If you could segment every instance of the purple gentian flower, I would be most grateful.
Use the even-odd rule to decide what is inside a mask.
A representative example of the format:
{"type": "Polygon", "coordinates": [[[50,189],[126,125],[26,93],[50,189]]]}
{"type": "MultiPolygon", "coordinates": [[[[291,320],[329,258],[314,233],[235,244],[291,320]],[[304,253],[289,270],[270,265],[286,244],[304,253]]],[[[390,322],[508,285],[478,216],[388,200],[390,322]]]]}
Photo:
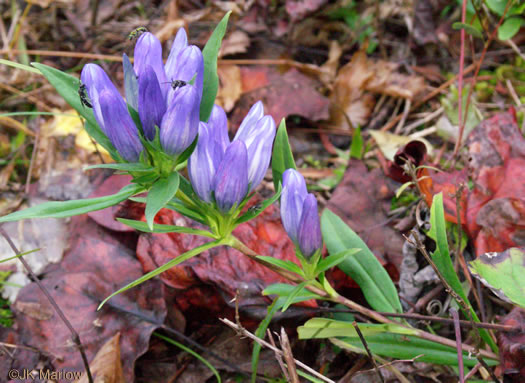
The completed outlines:
{"type": "MultiPolygon", "coordinates": [[[[133,67],[125,54],[123,58],[125,91],[128,105],[138,112],[144,137],[150,141],[155,138],[155,127],[160,128],[160,139],[163,150],[170,155],[177,156],[190,146],[197,135],[199,127],[199,109],[202,96],[204,67],[202,53],[199,48],[188,44],[185,30],[181,28],[176,35],[166,66],[163,64],[161,43],[154,35],[148,32],[140,36],[135,47],[134,63],[133,67]],[[174,87],[174,80],[180,85],[174,87]]],[[[102,68],[95,64],[88,64],[83,69],[81,78],[87,89],[97,122],[124,159],[139,157],[130,154],[137,151],[134,136],[140,144],[138,129],[130,129],[129,121],[132,120],[126,108],[126,104],[102,68]],[[118,107],[105,107],[108,116],[103,116],[100,96],[106,90],[116,97],[110,97],[111,101],[120,99],[118,107]],[[106,121],[110,113],[115,113],[110,119],[117,122],[109,126],[106,121]],[[124,157],[121,150],[125,151],[128,158],[124,157]],[[123,148],[124,143],[131,146],[123,148]]]]}
{"type": "Polygon", "coordinates": [[[271,156],[272,146],[276,131],[272,116],[264,116],[263,104],[259,101],[251,109],[243,121],[231,144],[228,137],[227,118],[223,109],[215,104],[208,123],[200,122],[199,133],[199,140],[195,150],[189,159],[188,168],[190,180],[196,193],[200,199],[208,203],[212,203],[214,198],[220,210],[226,212],[239,203],[260,184],[268,167],[271,156]]]}
{"type": "Polygon", "coordinates": [[[319,218],[317,208],[317,201],[314,195],[307,192],[305,180],[301,174],[294,169],[287,169],[283,175],[283,188],[281,196],[281,218],[285,229],[289,236],[299,248],[302,254],[307,258],[311,256],[322,247],[322,239],[319,218]]]}

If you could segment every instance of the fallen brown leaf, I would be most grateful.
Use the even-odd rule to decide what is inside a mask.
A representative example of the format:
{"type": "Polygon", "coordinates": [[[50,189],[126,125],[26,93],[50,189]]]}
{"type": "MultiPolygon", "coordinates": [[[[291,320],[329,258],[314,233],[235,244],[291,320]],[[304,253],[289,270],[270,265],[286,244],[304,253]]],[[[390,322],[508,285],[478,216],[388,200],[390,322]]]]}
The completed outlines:
{"type": "MultiPolygon", "coordinates": [[[[106,383],[125,383],[122,367],[120,352],[120,347],[119,343],[120,339],[120,332],[118,332],[102,346],[91,363],[90,364],[90,370],[93,376],[95,382],[106,383]]],[[[88,379],[85,373],[82,378],[77,381],[77,383],[88,383],[88,379]]]]}

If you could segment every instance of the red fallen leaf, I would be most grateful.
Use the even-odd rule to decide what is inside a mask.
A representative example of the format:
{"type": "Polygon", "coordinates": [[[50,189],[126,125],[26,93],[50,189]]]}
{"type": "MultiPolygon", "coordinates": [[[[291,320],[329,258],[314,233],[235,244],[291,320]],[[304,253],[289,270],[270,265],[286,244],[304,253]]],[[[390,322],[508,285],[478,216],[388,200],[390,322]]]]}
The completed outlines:
{"type": "Polygon", "coordinates": [[[234,126],[238,126],[247,113],[250,107],[257,101],[262,100],[265,106],[265,113],[272,115],[277,124],[288,115],[299,115],[312,120],[321,120],[329,118],[329,100],[316,90],[321,84],[293,68],[283,74],[273,67],[241,67],[241,77],[243,85],[243,93],[234,112],[231,120],[234,126]]]}
{"type": "Polygon", "coordinates": [[[505,376],[515,383],[522,382],[525,375],[525,310],[516,307],[508,314],[502,320],[501,324],[508,325],[521,328],[521,331],[513,333],[501,332],[497,335],[498,344],[500,353],[500,366],[497,366],[505,376]]]}
{"type": "MultiPolygon", "coordinates": [[[[88,213],[88,216],[100,225],[109,229],[116,231],[122,231],[133,232],[133,229],[115,220],[114,218],[121,209],[122,204],[126,204],[126,202],[101,210],[88,213]]],[[[96,189],[88,198],[93,198],[111,195],[116,193],[125,186],[129,184],[132,178],[131,176],[125,175],[114,175],[109,177],[99,186],[96,189]]]]}
{"type": "MultiPolygon", "coordinates": [[[[98,312],[97,307],[103,299],[120,287],[143,275],[141,264],[133,257],[134,250],[124,244],[129,241],[124,234],[121,239],[116,239],[86,216],[79,216],[72,219],[72,238],[70,248],[59,267],[45,274],[42,282],[53,297],[78,333],[85,348],[88,359],[91,360],[108,339],[120,332],[122,336],[120,342],[123,372],[127,382],[133,382],[135,360],[147,350],[151,334],[166,317],[166,308],[162,284],[158,281],[151,280],[113,298],[98,312]],[[142,318],[150,318],[154,324],[142,318]]],[[[34,282],[22,289],[14,306],[16,317],[15,329],[18,337],[17,342],[44,351],[48,356],[47,365],[53,370],[84,371],[80,355],[71,340],[71,334],[53,310],[48,301],[34,282]],[[26,315],[16,309],[19,303],[31,303],[39,305],[45,312],[53,312],[49,319],[41,320],[46,316],[26,315]]],[[[19,355],[17,351],[11,368],[35,368],[39,360],[39,353],[26,353],[19,355]]]]}
{"type": "MultiPolygon", "coordinates": [[[[398,272],[402,259],[402,248],[404,241],[401,235],[388,225],[387,211],[389,211],[393,190],[387,183],[380,169],[376,169],[369,172],[362,161],[350,160],[349,165],[342,181],[338,186],[326,207],[343,219],[366,243],[370,249],[396,281],[399,277],[398,272]]],[[[333,277],[343,285],[349,286],[346,274],[344,280],[337,279],[344,275],[335,271],[333,277]]]]}
{"type": "Polygon", "coordinates": [[[461,199],[461,221],[465,231],[474,242],[477,256],[492,251],[500,252],[510,247],[525,247],[525,184],[522,179],[525,168],[525,140],[518,128],[514,114],[510,112],[500,113],[480,123],[469,135],[465,143],[468,148],[469,164],[467,169],[460,172],[431,174],[433,180],[420,187],[425,195],[427,203],[431,204],[433,195],[443,191],[446,220],[457,223],[455,195],[456,187],[460,183],[466,184],[468,179],[472,180],[473,186],[472,190],[464,190],[461,199]]]}
{"type": "MultiPolygon", "coordinates": [[[[214,311],[220,311],[224,300],[230,301],[238,292],[239,296],[238,301],[240,308],[257,317],[266,315],[266,307],[272,300],[261,295],[263,289],[271,283],[286,283],[285,279],[267,268],[253,261],[236,250],[222,246],[208,251],[168,270],[160,275],[161,280],[169,286],[186,291],[178,295],[177,300],[183,310],[191,306],[207,307],[214,311]],[[263,311],[257,311],[257,306],[262,307],[263,311]],[[208,287],[213,285],[214,289],[208,287]]],[[[289,260],[298,264],[295,254],[293,244],[282,227],[278,210],[273,204],[255,219],[238,226],[233,233],[243,242],[259,254],[289,260]]],[[[163,234],[151,234],[145,233],[140,235],[137,247],[137,256],[142,263],[145,272],[151,271],[187,251],[209,241],[207,238],[175,233],[163,234]]],[[[162,209],[156,217],[156,223],[195,227],[201,227],[172,210],[162,209]]],[[[316,307],[315,301],[306,305],[316,307]]],[[[249,205],[256,204],[255,198],[249,205]]]]}
{"type": "Polygon", "coordinates": [[[287,0],[285,5],[286,11],[289,15],[292,22],[299,20],[303,20],[307,15],[317,10],[326,3],[326,0],[307,0],[305,1],[287,0]]]}

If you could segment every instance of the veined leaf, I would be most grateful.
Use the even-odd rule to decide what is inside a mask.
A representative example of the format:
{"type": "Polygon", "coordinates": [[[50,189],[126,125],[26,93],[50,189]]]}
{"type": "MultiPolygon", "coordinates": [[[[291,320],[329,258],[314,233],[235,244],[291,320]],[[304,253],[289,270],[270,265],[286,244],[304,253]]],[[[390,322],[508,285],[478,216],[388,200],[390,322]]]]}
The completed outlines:
{"type": "Polygon", "coordinates": [[[288,260],[284,260],[276,258],[269,256],[260,256],[260,255],[256,257],[279,268],[295,273],[299,275],[304,275],[303,271],[301,269],[298,265],[293,262],[288,260]]]}
{"type": "MultiPolygon", "coordinates": [[[[313,339],[337,337],[357,337],[358,335],[354,327],[351,322],[342,321],[325,318],[312,318],[305,323],[304,325],[297,328],[298,334],[300,339],[313,339]]],[[[389,332],[392,333],[408,335],[413,335],[417,334],[418,330],[394,324],[379,324],[359,323],[359,328],[364,336],[366,337],[373,334],[389,332]]]]}
{"type": "Polygon", "coordinates": [[[353,255],[361,251],[360,249],[348,249],[338,253],[330,255],[323,259],[319,262],[316,268],[316,275],[338,265],[342,262],[348,257],[353,255]]]}
{"type": "Polygon", "coordinates": [[[339,217],[326,208],[321,219],[321,227],[324,241],[330,254],[337,254],[350,249],[359,249],[360,253],[349,256],[337,266],[353,279],[360,286],[367,301],[371,307],[378,311],[397,313],[402,313],[402,308],[398,296],[397,291],[389,275],[368,247],[350,227],[343,222],[339,217]]]}

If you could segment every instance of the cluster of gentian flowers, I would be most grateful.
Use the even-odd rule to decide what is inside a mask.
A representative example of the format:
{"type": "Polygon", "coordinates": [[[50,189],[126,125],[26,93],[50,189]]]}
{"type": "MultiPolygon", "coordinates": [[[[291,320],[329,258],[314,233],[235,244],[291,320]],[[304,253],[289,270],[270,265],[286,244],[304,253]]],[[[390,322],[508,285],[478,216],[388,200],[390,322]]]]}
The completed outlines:
{"type": "MultiPolygon", "coordinates": [[[[126,101],[121,95],[102,68],[95,64],[88,64],[82,69],[81,80],[88,93],[96,120],[123,160],[129,162],[137,162],[141,160],[148,143],[158,139],[163,153],[175,159],[191,145],[198,135],[198,141],[188,161],[188,171],[191,184],[200,201],[199,206],[207,206],[224,215],[235,215],[263,179],[271,159],[273,142],[276,132],[275,122],[271,116],[265,115],[262,102],[255,103],[242,122],[233,140],[229,139],[226,112],[215,104],[208,122],[200,122],[199,112],[203,89],[204,62],[201,50],[193,45],[189,45],[184,29],[180,29],[175,38],[167,62],[163,64],[161,43],[153,34],[146,32],[139,37],[135,47],[133,67],[124,53],[124,82],[126,101]]],[[[305,181],[298,171],[290,169],[284,173],[281,200],[281,214],[285,230],[307,259],[320,250],[322,243],[316,199],[313,195],[307,193],[305,181]]]]}
{"type": "Polygon", "coordinates": [[[96,121],[123,159],[129,162],[137,162],[144,149],[143,140],[154,141],[158,129],[160,142],[164,152],[173,156],[177,156],[190,146],[198,134],[200,101],[202,97],[204,64],[201,50],[193,45],[188,45],[187,36],[184,29],[180,29],[174,41],[166,65],[162,59],[162,47],[160,41],[152,34],[148,32],[140,36],[135,47],[134,62],[133,67],[124,53],[124,77],[126,102],[122,97],[103,69],[95,64],[88,64],[82,69],[81,80],[85,86],[92,105],[96,121]],[[137,127],[127,105],[136,111],[140,119],[141,127],[137,127]]]}

